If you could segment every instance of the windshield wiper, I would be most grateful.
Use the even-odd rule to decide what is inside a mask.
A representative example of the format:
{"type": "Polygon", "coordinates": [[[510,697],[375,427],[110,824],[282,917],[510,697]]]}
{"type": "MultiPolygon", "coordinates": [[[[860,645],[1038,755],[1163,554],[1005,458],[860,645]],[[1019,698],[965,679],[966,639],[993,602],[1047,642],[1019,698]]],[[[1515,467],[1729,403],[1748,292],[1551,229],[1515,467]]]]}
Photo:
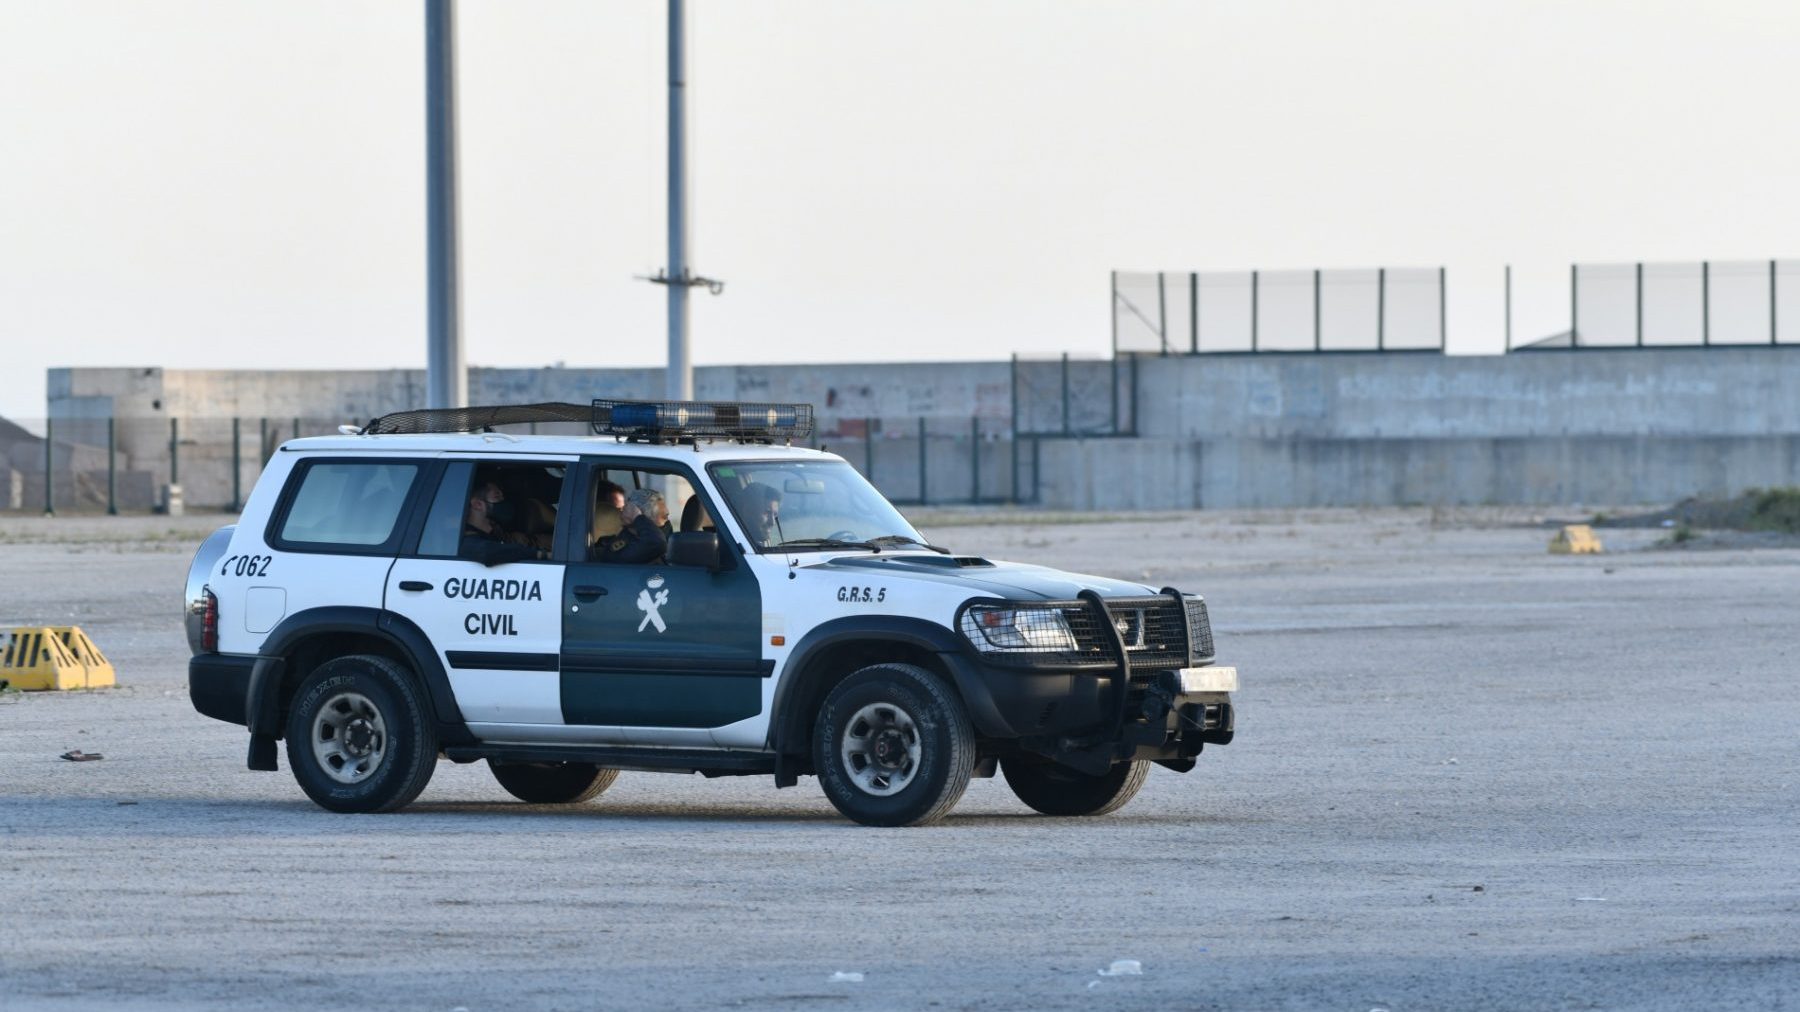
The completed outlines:
{"type": "Polygon", "coordinates": [[[918,546],[940,554],[948,555],[952,552],[947,548],[930,544],[918,539],[902,535],[888,535],[870,539],[870,544],[885,545],[897,545],[908,544],[918,546]]]}
{"type": "Polygon", "coordinates": [[[801,548],[863,548],[875,553],[882,551],[880,545],[867,541],[850,541],[827,538],[803,538],[784,541],[767,547],[777,549],[782,549],[794,547],[801,548]]]}

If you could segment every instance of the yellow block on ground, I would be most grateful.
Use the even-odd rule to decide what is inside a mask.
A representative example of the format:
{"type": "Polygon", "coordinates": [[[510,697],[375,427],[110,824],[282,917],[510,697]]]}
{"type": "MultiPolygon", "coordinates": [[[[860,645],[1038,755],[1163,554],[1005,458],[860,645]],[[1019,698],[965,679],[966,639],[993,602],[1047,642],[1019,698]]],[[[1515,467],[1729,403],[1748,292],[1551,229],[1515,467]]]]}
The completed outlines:
{"type": "Polygon", "coordinates": [[[1603,551],[1602,544],[1588,524],[1565,525],[1550,542],[1549,551],[1553,554],[1582,554],[1599,553],[1603,551]]]}
{"type": "Polygon", "coordinates": [[[0,678],[19,690],[59,690],[109,687],[117,684],[114,668],[88,636],[78,626],[14,628],[8,632],[4,646],[0,651],[0,678]]]}

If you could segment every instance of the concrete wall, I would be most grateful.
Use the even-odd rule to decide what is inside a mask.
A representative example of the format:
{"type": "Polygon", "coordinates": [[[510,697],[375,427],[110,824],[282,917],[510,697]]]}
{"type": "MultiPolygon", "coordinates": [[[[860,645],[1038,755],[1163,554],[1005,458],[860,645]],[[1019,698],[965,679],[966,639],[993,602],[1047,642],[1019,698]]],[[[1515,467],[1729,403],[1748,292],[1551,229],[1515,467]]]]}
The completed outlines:
{"type": "MultiPolygon", "coordinates": [[[[1263,354],[1138,359],[1136,391],[1117,394],[1120,404],[1135,405],[1138,438],[1022,439],[1019,498],[1055,508],[1168,508],[1436,503],[1660,502],[1702,492],[1733,493],[1751,486],[1800,484],[1800,346],[1527,352],[1498,357],[1448,357],[1435,354],[1263,354]]],[[[168,418],[182,419],[181,479],[194,503],[229,500],[232,417],[242,417],[239,486],[249,489],[261,459],[302,418],[305,433],[423,403],[421,371],[227,372],[125,368],[51,370],[49,391],[59,439],[104,446],[104,417],[117,411],[121,467],[167,480],[168,418]]],[[[873,479],[897,500],[919,498],[917,418],[927,419],[927,501],[1012,496],[1014,374],[1008,362],[709,367],[696,370],[697,395],[703,399],[806,401],[819,409],[819,441],[865,467],[865,418],[877,418],[873,479]],[[983,439],[969,438],[970,417],[982,419],[983,439]]],[[[478,404],[660,395],[660,369],[472,369],[470,398],[478,404]]],[[[1056,429],[1062,386],[1060,365],[1038,363],[1020,370],[1018,414],[1025,428],[1056,429]]],[[[1086,412],[1114,399],[1109,364],[1077,399],[1086,412]]]]}

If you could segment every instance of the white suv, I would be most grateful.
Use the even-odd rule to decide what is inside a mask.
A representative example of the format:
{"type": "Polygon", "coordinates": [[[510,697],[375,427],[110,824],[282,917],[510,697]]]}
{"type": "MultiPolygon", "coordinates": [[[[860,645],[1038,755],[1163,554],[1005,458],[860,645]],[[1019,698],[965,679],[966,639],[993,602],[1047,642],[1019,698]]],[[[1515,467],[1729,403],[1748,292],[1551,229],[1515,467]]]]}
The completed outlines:
{"type": "Polygon", "coordinates": [[[249,768],[274,771],[280,739],[299,786],[322,807],[343,812],[393,811],[419,795],[439,759],[488,762],[501,787],[528,803],[571,803],[595,797],[625,769],[772,776],[779,788],[813,773],[841,813],[865,825],[920,825],[943,817],[974,777],[1000,772],[1024,803],[1048,815],[1095,815],[1118,809],[1140,789],[1151,761],[1186,772],[1205,745],[1231,741],[1236,669],[1216,666],[1204,601],[1181,592],[950,553],[929,544],[873,486],[835,454],[781,444],[811,431],[808,405],[593,402],[392,414],[336,437],[294,439],[274,454],[238,520],[203,543],[187,579],[191,698],[199,713],[249,727],[249,768]],[[494,430],[577,420],[593,435],[526,435],[494,430]]]}

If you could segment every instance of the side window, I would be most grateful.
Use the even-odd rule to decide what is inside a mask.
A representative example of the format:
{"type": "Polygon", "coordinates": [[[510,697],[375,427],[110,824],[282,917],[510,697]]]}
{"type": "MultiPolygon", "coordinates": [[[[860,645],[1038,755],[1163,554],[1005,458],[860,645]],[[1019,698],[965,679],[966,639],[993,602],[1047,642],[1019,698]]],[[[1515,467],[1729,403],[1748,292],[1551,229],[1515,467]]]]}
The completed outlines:
{"type": "Polygon", "coordinates": [[[369,548],[384,545],[392,539],[409,492],[419,472],[418,464],[372,461],[328,461],[303,464],[297,478],[299,483],[286,510],[276,543],[304,547],[341,547],[369,548]]]}
{"type": "Polygon", "coordinates": [[[416,554],[426,557],[454,557],[458,554],[467,498],[474,469],[473,461],[454,461],[447,466],[429,511],[416,554]]]}
{"type": "Polygon", "coordinates": [[[716,531],[712,508],[680,473],[658,469],[627,469],[609,466],[593,470],[593,486],[588,490],[589,526],[587,533],[588,558],[592,561],[620,564],[666,564],[669,543],[678,535],[716,531]],[[639,521],[640,515],[650,518],[649,529],[639,521]],[[676,499],[666,498],[672,488],[676,499]]]}

